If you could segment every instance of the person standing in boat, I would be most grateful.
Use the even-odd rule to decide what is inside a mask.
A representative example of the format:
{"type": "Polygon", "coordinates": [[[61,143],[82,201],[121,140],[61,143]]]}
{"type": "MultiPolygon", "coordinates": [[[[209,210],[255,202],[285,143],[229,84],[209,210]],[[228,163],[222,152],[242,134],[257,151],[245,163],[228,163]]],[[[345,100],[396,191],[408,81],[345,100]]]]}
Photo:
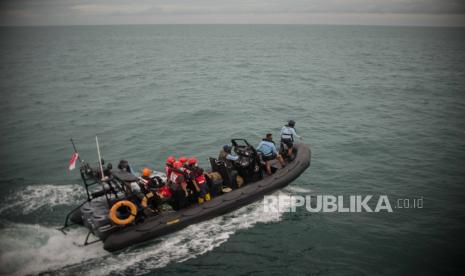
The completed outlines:
{"type": "Polygon", "coordinates": [[[285,165],[284,161],[282,157],[277,151],[274,141],[272,139],[272,134],[268,133],[265,138],[263,138],[256,150],[262,153],[263,162],[264,160],[265,162],[267,175],[271,175],[271,166],[270,161],[276,159],[280,162],[281,166],[284,167],[285,165]]]}
{"type": "Polygon", "coordinates": [[[289,120],[287,124],[281,129],[281,143],[286,145],[287,147],[288,152],[287,153],[288,157],[292,159],[293,157],[293,144],[296,138],[301,138],[301,136],[297,135],[296,131],[295,130],[295,121],[293,120],[289,120]]]}

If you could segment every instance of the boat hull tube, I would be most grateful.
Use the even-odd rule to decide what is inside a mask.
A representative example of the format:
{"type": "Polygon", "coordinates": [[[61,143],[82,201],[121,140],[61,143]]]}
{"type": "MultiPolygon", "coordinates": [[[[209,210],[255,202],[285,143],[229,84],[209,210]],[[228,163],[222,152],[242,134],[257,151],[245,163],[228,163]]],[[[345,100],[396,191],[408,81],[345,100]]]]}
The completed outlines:
{"type": "Polygon", "coordinates": [[[279,169],[272,175],[234,190],[230,192],[216,197],[200,205],[196,204],[181,210],[174,212],[167,212],[148,218],[142,223],[121,228],[110,223],[109,224],[108,213],[102,212],[95,213],[90,216],[89,210],[92,209],[108,210],[108,206],[102,206],[106,203],[97,201],[92,202],[93,206],[86,204],[76,211],[82,215],[83,224],[86,226],[103,241],[104,249],[108,251],[117,251],[133,245],[157,238],[164,235],[180,230],[192,224],[207,220],[230,212],[263,198],[263,196],[271,193],[286,186],[297,178],[310,166],[311,156],[311,152],[309,147],[302,143],[295,143],[296,154],[294,160],[287,164],[285,168],[279,169]]]}

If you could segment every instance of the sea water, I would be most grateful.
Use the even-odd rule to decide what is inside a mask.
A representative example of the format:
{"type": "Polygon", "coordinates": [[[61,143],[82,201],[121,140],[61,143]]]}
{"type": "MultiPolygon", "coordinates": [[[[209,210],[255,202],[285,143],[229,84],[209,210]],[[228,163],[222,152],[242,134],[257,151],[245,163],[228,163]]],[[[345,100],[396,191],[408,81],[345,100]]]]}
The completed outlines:
{"type": "Polygon", "coordinates": [[[117,275],[121,274],[150,275],[215,275],[219,270],[226,275],[294,275],[311,274],[328,275],[459,274],[464,257],[465,203],[465,84],[465,30],[461,28],[243,25],[156,25],[150,26],[24,27],[0,27],[1,156],[0,163],[0,273],[21,275],[47,272],[53,274],[117,275]],[[65,237],[59,230],[68,211],[85,199],[78,172],[66,169],[73,150],[68,139],[74,138],[81,158],[94,164],[97,160],[95,136],[99,137],[103,158],[115,166],[120,159],[127,159],[136,170],[146,166],[161,170],[167,155],[198,157],[201,166],[208,168],[208,157],[217,155],[220,148],[232,138],[245,138],[255,146],[268,131],[278,140],[280,128],[290,119],[296,120],[296,130],[312,148],[312,166],[288,187],[274,195],[334,195],[387,195],[390,199],[423,198],[423,208],[394,209],[393,213],[310,213],[300,208],[294,213],[265,213],[261,201],[234,212],[190,227],[157,240],[113,254],[103,251],[101,243],[80,247],[87,231],[77,228],[71,229],[65,237]]]}

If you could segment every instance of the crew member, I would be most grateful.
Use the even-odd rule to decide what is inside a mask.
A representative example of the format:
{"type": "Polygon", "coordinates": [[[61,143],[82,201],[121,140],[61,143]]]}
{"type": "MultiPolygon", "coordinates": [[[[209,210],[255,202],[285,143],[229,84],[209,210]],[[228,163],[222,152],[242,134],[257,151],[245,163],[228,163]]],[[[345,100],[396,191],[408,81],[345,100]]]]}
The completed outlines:
{"type": "Polygon", "coordinates": [[[175,206],[174,207],[175,209],[179,209],[185,206],[186,199],[188,195],[187,188],[187,184],[185,176],[183,171],[182,170],[182,164],[180,161],[176,161],[173,165],[173,170],[170,176],[170,180],[169,181],[171,190],[173,191],[174,195],[174,201],[175,206]]]}
{"type": "Polygon", "coordinates": [[[277,151],[275,144],[272,139],[272,135],[273,134],[270,133],[266,134],[266,138],[263,138],[257,148],[257,151],[261,152],[262,154],[263,161],[265,161],[267,174],[271,176],[271,165],[270,161],[276,159],[280,162],[281,166],[284,167],[285,165],[284,161],[282,157],[277,151]]]}
{"type": "MultiPolygon", "coordinates": [[[[200,189],[195,181],[194,177],[190,168],[189,163],[190,158],[188,158],[184,156],[183,156],[178,159],[182,163],[182,167],[180,169],[180,171],[184,173],[184,175],[186,178],[187,187],[188,195],[193,195],[195,190],[197,193],[201,190],[200,189]]],[[[196,199],[194,198],[190,198],[194,200],[196,199]]]]}
{"type": "Polygon", "coordinates": [[[281,143],[285,144],[287,146],[288,150],[287,154],[292,160],[293,156],[293,145],[295,138],[302,138],[296,133],[295,128],[295,122],[294,120],[290,120],[281,130],[281,143]]]}
{"type": "Polygon", "coordinates": [[[140,176],[141,182],[143,183],[143,187],[146,194],[148,192],[152,189],[156,188],[158,184],[152,177],[151,179],[152,170],[148,169],[150,168],[145,167],[144,169],[143,167],[141,178],[140,176]]]}
{"type": "Polygon", "coordinates": [[[198,199],[198,203],[201,204],[205,201],[209,201],[211,199],[210,194],[208,190],[207,184],[203,169],[198,166],[197,158],[193,157],[188,159],[188,169],[191,176],[192,181],[195,186],[197,191],[199,194],[198,199]]]}
{"type": "Polygon", "coordinates": [[[174,156],[168,156],[166,160],[165,171],[165,173],[168,181],[170,179],[171,173],[173,169],[173,165],[176,160],[174,156]]]}
{"type": "Polygon", "coordinates": [[[139,185],[142,190],[143,194],[141,193],[138,194],[138,198],[137,205],[144,200],[144,197],[147,197],[147,204],[150,208],[144,211],[147,216],[153,214],[153,212],[158,213],[161,202],[160,198],[157,193],[153,193],[158,185],[157,181],[153,178],[151,178],[152,170],[146,167],[142,169],[141,174],[139,178],[139,185]]]}
{"type": "Polygon", "coordinates": [[[221,151],[220,151],[218,159],[227,163],[231,165],[232,161],[236,161],[240,158],[236,155],[232,154],[232,147],[228,145],[224,145],[221,151]]]}

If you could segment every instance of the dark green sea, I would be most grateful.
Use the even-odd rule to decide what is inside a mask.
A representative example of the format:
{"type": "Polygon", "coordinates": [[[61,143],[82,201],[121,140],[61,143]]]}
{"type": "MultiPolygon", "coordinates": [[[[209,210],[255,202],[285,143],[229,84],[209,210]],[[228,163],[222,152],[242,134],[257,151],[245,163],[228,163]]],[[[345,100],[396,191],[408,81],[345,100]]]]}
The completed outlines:
{"type": "Polygon", "coordinates": [[[156,25],[152,26],[0,27],[0,143],[0,274],[110,275],[463,275],[465,255],[465,33],[462,28],[243,25],[156,25]],[[69,139],[73,138],[83,159],[96,163],[95,136],[98,135],[104,159],[116,165],[119,159],[127,159],[137,169],[148,166],[161,170],[167,155],[197,156],[202,166],[207,167],[207,156],[216,156],[221,146],[231,138],[244,137],[256,146],[265,133],[272,132],[277,140],[280,128],[291,118],[297,121],[296,130],[312,148],[312,166],[299,178],[277,194],[318,195],[387,195],[392,202],[406,198],[423,198],[423,208],[394,208],[393,213],[310,213],[301,208],[295,213],[266,213],[258,202],[224,216],[192,226],[158,240],[114,254],[104,251],[100,243],[80,248],[87,231],[75,227],[66,236],[56,230],[63,223],[65,214],[85,198],[77,171],[68,171],[68,161],[73,151],[69,139]]]}

